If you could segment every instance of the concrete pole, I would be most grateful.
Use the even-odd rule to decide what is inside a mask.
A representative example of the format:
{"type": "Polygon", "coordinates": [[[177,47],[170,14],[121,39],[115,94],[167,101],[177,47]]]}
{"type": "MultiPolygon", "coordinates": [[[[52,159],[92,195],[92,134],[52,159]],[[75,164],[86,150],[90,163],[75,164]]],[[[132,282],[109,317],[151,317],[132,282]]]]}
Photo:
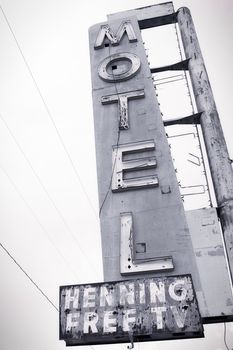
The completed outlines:
{"type": "Polygon", "coordinates": [[[212,91],[198,41],[197,36],[190,12],[188,8],[183,7],[178,10],[177,15],[177,20],[180,30],[186,57],[190,61],[188,66],[198,111],[202,113],[201,118],[201,124],[208,158],[217,202],[219,217],[221,222],[226,248],[229,263],[231,278],[233,278],[233,172],[224,136],[215,103],[212,91]]]}

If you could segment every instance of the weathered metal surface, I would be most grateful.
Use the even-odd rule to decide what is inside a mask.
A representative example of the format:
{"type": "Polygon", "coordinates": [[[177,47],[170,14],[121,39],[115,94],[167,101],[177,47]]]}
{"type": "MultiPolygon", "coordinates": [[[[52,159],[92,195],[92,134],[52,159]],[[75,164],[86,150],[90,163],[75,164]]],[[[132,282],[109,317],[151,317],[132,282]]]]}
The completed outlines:
{"type": "Polygon", "coordinates": [[[112,282],[96,284],[76,285],[60,287],[60,339],[65,340],[67,345],[79,345],[129,342],[132,338],[133,341],[152,340],[154,339],[163,340],[194,337],[199,337],[203,336],[203,329],[196,299],[190,275],[182,275],[174,277],[164,277],[137,279],[128,281],[112,282]]]}
{"type": "Polygon", "coordinates": [[[148,260],[150,259],[135,259],[135,253],[143,255],[148,248],[145,242],[135,242],[134,232],[133,225],[133,217],[132,213],[121,213],[121,237],[120,260],[120,271],[122,275],[126,275],[150,272],[161,271],[170,271],[174,269],[172,257],[158,257],[155,259],[148,260]]]}
{"type": "Polygon", "coordinates": [[[124,130],[129,129],[129,116],[128,109],[129,111],[128,104],[129,100],[132,100],[140,98],[144,98],[145,96],[144,90],[136,90],[138,91],[133,91],[126,93],[120,93],[102,97],[101,101],[103,105],[108,104],[114,103],[118,102],[119,117],[118,115],[119,123],[119,128],[120,130],[124,130]]]}
{"type": "Polygon", "coordinates": [[[219,222],[215,208],[205,208],[196,210],[188,211],[187,210],[186,215],[194,249],[201,283],[201,291],[196,291],[200,311],[202,318],[204,318],[207,323],[209,318],[216,321],[222,319],[222,321],[228,319],[233,321],[233,298],[228,271],[226,263],[226,259],[219,222]]]}
{"type": "Polygon", "coordinates": [[[198,41],[195,29],[190,12],[187,8],[181,8],[177,13],[177,19],[179,26],[186,56],[189,61],[188,66],[198,111],[202,113],[200,120],[212,177],[217,203],[219,217],[221,221],[223,232],[232,279],[233,277],[233,171],[224,136],[220,122],[214,99],[204,62],[198,41]]]}
{"type": "Polygon", "coordinates": [[[140,29],[144,29],[171,23],[175,21],[175,14],[173,4],[172,2],[163,3],[144,7],[131,10],[119,12],[118,13],[110,14],[107,17],[109,21],[128,17],[132,16],[136,16],[139,24],[140,29]]]}
{"type": "Polygon", "coordinates": [[[155,169],[157,165],[156,158],[155,156],[150,154],[150,156],[144,157],[140,156],[141,152],[151,151],[155,151],[155,145],[154,140],[145,141],[113,146],[113,155],[112,162],[113,166],[112,175],[112,190],[113,192],[130,190],[134,189],[154,187],[158,187],[158,178],[154,172],[146,177],[144,173],[143,176],[136,176],[132,174],[132,173],[139,172],[146,169],[149,170],[155,169]],[[137,154],[137,158],[124,161],[124,155],[137,154]],[[126,172],[132,172],[129,179],[125,178],[126,172]]]}
{"type": "Polygon", "coordinates": [[[123,21],[118,29],[116,33],[114,33],[108,24],[102,25],[99,30],[94,47],[96,49],[98,49],[103,48],[104,44],[105,36],[106,36],[112,45],[119,45],[120,42],[125,32],[127,33],[130,42],[134,42],[138,40],[137,39],[135,33],[131,24],[130,21],[123,21]]]}
{"type": "MultiPolygon", "coordinates": [[[[161,115],[155,93],[151,74],[136,17],[130,17],[96,25],[90,28],[90,49],[92,80],[93,103],[95,130],[97,165],[103,261],[105,281],[126,279],[120,269],[121,213],[132,212],[133,218],[134,242],[133,253],[135,265],[166,257],[172,257],[174,269],[168,273],[172,275],[191,273],[194,281],[195,289],[199,290],[198,274],[190,236],[173,164],[161,115]],[[106,34],[101,40],[101,48],[95,50],[95,44],[101,28],[107,24],[113,33],[117,33],[121,27],[121,23],[127,21],[131,23],[131,29],[135,34],[137,41],[131,42],[126,30],[116,46],[106,34]],[[125,95],[134,96],[136,91],[144,91],[144,96],[130,100],[124,108],[123,115],[127,109],[129,119],[126,129],[119,123],[120,117],[119,105],[121,96],[125,95]],[[130,73],[126,81],[119,76],[128,72],[134,65],[133,61],[125,58],[135,55],[140,59],[140,69],[136,72],[130,73]],[[112,79],[103,79],[97,74],[101,65],[105,67],[112,79]],[[140,153],[140,145],[149,144],[149,149],[143,145],[140,153]],[[138,249],[141,242],[146,249],[138,249]],[[118,103],[110,103],[111,100],[117,101],[118,96],[118,103]],[[110,62],[107,66],[102,62],[110,62]]],[[[141,273],[144,278],[150,273],[150,278],[158,273],[157,267],[153,272],[142,269],[141,273]]],[[[166,270],[158,272],[163,276],[167,274],[166,270]]],[[[135,278],[133,274],[126,277],[135,278]]]]}

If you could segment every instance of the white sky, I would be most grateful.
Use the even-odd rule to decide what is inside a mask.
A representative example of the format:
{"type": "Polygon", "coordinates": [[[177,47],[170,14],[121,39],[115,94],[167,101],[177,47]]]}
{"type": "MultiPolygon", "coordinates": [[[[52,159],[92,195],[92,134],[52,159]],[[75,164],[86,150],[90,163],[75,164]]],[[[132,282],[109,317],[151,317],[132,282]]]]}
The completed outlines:
{"type": "MultiPolygon", "coordinates": [[[[2,0],[1,3],[44,99],[47,111],[29,73],[1,11],[0,16],[0,200],[0,241],[48,296],[58,307],[59,285],[103,281],[98,213],[97,188],[89,58],[88,27],[96,23],[106,21],[106,14],[158,3],[150,0],[98,0],[98,2],[70,0],[2,0]],[[66,153],[60,139],[66,147],[66,153]]],[[[65,348],[65,343],[58,340],[58,313],[38,291],[1,248],[0,250],[0,349],[5,350],[52,350],[65,348]]],[[[174,0],[175,10],[184,5],[190,8],[195,24],[225,135],[231,158],[233,158],[232,78],[233,46],[232,34],[233,12],[233,0],[174,0]]],[[[223,338],[223,324],[206,326],[206,339],[136,344],[136,348],[148,350],[186,349],[213,350],[225,349],[223,338]]],[[[233,348],[233,325],[227,324],[227,337],[229,346],[233,348]]],[[[118,346],[109,345],[93,349],[127,349],[126,344],[118,346]]]]}

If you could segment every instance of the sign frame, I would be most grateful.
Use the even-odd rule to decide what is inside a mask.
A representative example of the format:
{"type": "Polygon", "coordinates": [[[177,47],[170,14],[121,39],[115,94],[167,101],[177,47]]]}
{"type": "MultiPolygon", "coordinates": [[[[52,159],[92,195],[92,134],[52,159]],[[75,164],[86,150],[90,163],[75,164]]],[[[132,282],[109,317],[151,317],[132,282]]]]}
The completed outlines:
{"type": "MultiPolygon", "coordinates": [[[[204,337],[203,327],[191,275],[186,273],[185,275],[139,278],[108,282],[62,286],[60,287],[59,328],[59,339],[65,341],[67,346],[91,345],[106,344],[149,341],[160,340],[168,340],[194,338],[204,337]],[[117,303],[113,314],[119,312],[115,318],[121,322],[115,324],[119,329],[115,332],[104,334],[103,328],[98,322],[102,322],[102,316],[105,311],[110,308],[109,302],[105,299],[106,304],[101,306],[100,291],[100,287],[104,288],[108,285],[110,291],[115,286],[114,292],[120,299],[113,302],[117,303]],[[78,330],[69,332],[64,336],[64,322],[71,309],[80,312],[80,324],[77,323],[78,330]],[[84,313],[91,313],[90,310],[94,310],[98,316],[96,324],[99,328],[98,333],[91,333],[92,328],[88,328],[88,333],[80,332],[81,327],[84,327],[85,317],[84,313]],[[64,291],[76,287],[81,290],[76,299],[72,299],[73,295],[69,294],[68,301],[65,298],[64,291]],[[84,289],[93,288],[99,291],[94,295],[96,299],[93,298],[93,294],[89,294],[89,303],[93,307],[88,307],[88,298],[84,299],[84,289]],[[133,317],[130,310],[136,310],[135,317],[135,324],[142,320],[140,327],[136,326],[131,326],[128,317],[133,317]],[[133,284],[134,287],[133,292],[134,303],[130,304],[130,294],[124,294],[126,290],[130,293],[130,288],[126,288],[133,284]],[[129,330],[124,329],[124,317],[127,317],[129,330]],[[140,317],[140,310],[147,310],[141,318],[140,317]],[[183,284],[177,282],[184,281],[184,288],[178,286],[183,284]],[[99,302],[99,306],[93,304],[94,300],[99,302]],[[70,306],[70,309],[65,309],[65,303],[70,306]],[[81,301],[87,305],[81,308],[81,301]],[[161,305],[166,305],[166,311],[164,311],[161,305]],[[148,329],[144,328],[148,321],[148,329]],[[75,309],[72,303],[75,300],[75,309]],[[145,294],[142,293],[143,285],[145,294]],[[133,304],[136,309],[131,309],[133,304]],[[77,338],[72,336],[77,333],[77,338]],[[186,291],[184,300],[184,291],[186,291]],[[147,302],[150,297],[150,303],[147,302]],[[183,321],[182,320],[183,315],[185,315],[183,321]],[[190,290],[187,286],[191,286],[190,290]],[[138,332],[139,328],[141,333],[138,332]],[[148,314],[148,320],[146,318],[148,314]]],[[[108,319],[110,328],[114,326],[114,320],[108,319]]]]}

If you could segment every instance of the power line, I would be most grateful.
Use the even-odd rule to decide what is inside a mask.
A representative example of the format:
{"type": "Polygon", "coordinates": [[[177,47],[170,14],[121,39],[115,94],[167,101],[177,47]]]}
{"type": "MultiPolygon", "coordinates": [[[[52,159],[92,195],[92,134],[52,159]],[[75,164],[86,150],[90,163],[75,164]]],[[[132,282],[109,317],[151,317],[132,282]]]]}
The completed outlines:
{"type": "Polygon", "coordinates": [[[61,219],[64,225],[69,233],[76,243],[80,251],[87,260],[91,267],[95,269],[94,265],[92,266],[88,257],[84,250],[81,247],[78,241],[72,231],[66,220],[53,199],[37,173],[34,168],[31,162],[20,145],[18,141],[8,125],[2,115],[0,113],[0,118],[4,124],[17,146],[24,158],[27,163],[31,169],[34,175],[44,191],[49,200],[52,204],[55,210],[61,219]]]}
{"type": "Polygon", "coordinates": [[[9,175],[4,168],[0,165],[0,168],[1,170],[5,175],[19,196],[25,204],[29,211],[43,231],[49,240],[51,244],[55,249],[67,266],[69,271],[71,270],[73,272],[74,276],[78,277],[76,274],[69,265],[70,265],[66,260],[64,256],[60,250],[56,247],[48,232],[42,223],[41,223],[36,214],[32,208],[28,203],[24,197],[19,189],[9,175]]]}
{"type": "Polygon", "coordinates": [[[29,275],[24,269],[16,260],[10,253],[4,245],[0,242],[0,245],[2,248],[12,260],[20,269],[31,282],[37,289],[47,300],[53,307],[57,311],[59,312],[59,310],[55,305],[43,291],[37,284],[29,275]]]}
{"type": "MultiPolygon", "coordinates": [[[[12,260],[19,268],[25,275],[36,288],[46,299],[52,306],[58,313],[59,311],[59,309],[57,307],[43,291],[38,285],[29,275],[25,270],[16,260],[3,244],[0,241],[0,245],[2,248],[12,260]]],[[[89,347],[93,350],[95,349],[90,345],[89,347]]]]}
{"type": "Polygon", "coordinates": [[[82,182],[79,174],[76,168],[67,148],[59,131],[50,111],[50,110],[43,96],[38,84],[27,60],[24,54],[11,25],[1,4],[0,3],[0,7],[5,20],[10,31],[12,35],[20,53],[29,73],[37,91],[39,95],[47,113],[50,120],[55,130],[59,140],[66,155],[74,172],[77,179],[92,209],[97,220],[98,221],[97,215],[94,207],[88,195],[82,182]]]}

